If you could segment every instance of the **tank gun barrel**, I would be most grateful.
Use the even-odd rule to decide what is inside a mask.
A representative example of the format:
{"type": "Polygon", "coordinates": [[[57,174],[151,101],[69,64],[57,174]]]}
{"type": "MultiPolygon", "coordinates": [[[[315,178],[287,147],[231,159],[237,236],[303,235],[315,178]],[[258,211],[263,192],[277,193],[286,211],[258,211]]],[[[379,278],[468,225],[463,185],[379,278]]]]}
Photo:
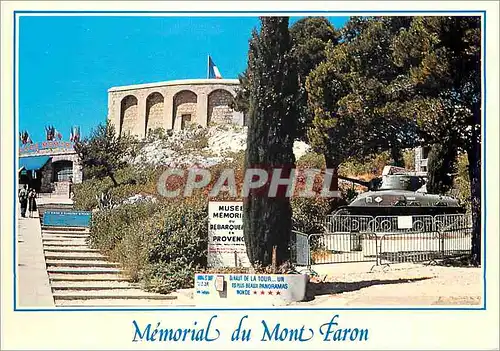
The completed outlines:
{"type": "Polygon", "coordinates": [[[372,187],[371,186],[371,182],[369,182],[357,179],[341,176],[339,175],[338,177],[339,179],[347,181],[364,186],[368,188],[372,187]]]}

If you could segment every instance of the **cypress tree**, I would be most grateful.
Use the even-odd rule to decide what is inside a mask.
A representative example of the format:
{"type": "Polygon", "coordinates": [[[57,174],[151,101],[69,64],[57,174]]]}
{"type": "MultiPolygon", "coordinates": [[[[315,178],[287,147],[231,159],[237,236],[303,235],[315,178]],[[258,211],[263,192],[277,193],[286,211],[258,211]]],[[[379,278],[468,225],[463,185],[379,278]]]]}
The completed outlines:
{"type": "Polygon", "coordinates": [[[249,102],[247,148],[245,158],[245,169],[256,168],[265,168],[270,176],[266,185],[258,189],[252,189],[244,201],[244,233],[248,256],[253,265],[258,264],[265,266],[271,264],[273,247],[277,247],[276,254],[277,262],[282,263],[290,258],[289,246],[292,223],[291,222],[292,212],[289,198],[285,194],[285,187],[279,187],[277,196],[269,197],[268,190],[273,169],[282,168],[281,178],[288,177],[295,162],[293,151],[293,136],[296,130],[296,97],[298,88],[297,74],[291,52],[291,41],[288,27],[289,17],[262,17],[260,33],[253,31],[248,53],[249,91],[249,102]]]}

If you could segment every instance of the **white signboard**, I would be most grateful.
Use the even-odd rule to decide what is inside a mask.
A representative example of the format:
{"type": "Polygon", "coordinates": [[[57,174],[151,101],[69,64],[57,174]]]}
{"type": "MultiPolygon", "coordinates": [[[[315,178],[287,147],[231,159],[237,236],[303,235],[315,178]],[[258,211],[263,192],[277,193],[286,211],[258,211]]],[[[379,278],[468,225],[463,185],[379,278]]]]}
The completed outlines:
{"type": "Polygon", "coordinates": [[[262,305],[273,304],[279,301],[302,301],[305,297],[306,287],[308,279],[307,275],[301,274],[274,275],[244,274],[226,274],[222,275],[208,274],[195,274],[195,293],[194,297],[197,305],[214,305],[223,304],[227,306],[232,304],[251,305],[257,304],[262,305]]]}
{"type": "Polygon", "coordinates": [[[397,217],[398,221],[398,229],[412,229],[413,227],[413,217],[411,216],[399,216],[397,217]]]}
{"type": "Polygon", "coordinates": [[[250,267],[250,263],[247,256],[243,233],[243,202],[209,202],[208,247],[208,267],[250,267]]]}

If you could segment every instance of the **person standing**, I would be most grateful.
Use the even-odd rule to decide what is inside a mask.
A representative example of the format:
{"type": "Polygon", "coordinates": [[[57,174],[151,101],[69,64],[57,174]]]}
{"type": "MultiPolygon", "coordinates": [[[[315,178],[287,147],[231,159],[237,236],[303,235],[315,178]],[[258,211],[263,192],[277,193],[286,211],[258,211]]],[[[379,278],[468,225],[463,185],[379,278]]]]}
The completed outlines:
{"type": "Polygon", "coordinates": [[[36,197],[36,192],[34,189],[31,189],[30,193],[29,191],[29,209],[30,217],[33,217],[33,212],[37,210],[36,197]]]}
{"type": "Polygon", "coordinates": [[[28,196],[27,185],[24,185],[22,189],[20,190],[18,195],[20,203],[21,211],[21,215],[22,217],[26,217],[26,212],[28,204],[28,196]]]}
{"type": "Polygon", "coordinates": [[[72,177],[70,177],[69,180],[69,198],[72,199],[73,199],[73,184],[72,177]]]}

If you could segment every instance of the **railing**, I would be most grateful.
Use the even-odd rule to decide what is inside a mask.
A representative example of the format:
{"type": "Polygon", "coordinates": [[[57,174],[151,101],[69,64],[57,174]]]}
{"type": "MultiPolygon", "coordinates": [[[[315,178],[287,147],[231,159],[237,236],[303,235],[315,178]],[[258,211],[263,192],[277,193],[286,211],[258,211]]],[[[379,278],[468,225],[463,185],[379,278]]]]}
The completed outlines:
{"type": "Polygon", "coordinates": [[[327,217],[323,226],[325,232],[308,234],[301,231],[293,230],[292,247],[292,260],[299,266],[310,266],[316,264],[359,262],[373,262],[377,265],[406,262],[423,262],[466,255],[470,252],[472,231],[471,220],[469,216],[461,214],[451,215],[421,216],[384,216],[372,217],[368,216],[334,215],[327,217]]]}

